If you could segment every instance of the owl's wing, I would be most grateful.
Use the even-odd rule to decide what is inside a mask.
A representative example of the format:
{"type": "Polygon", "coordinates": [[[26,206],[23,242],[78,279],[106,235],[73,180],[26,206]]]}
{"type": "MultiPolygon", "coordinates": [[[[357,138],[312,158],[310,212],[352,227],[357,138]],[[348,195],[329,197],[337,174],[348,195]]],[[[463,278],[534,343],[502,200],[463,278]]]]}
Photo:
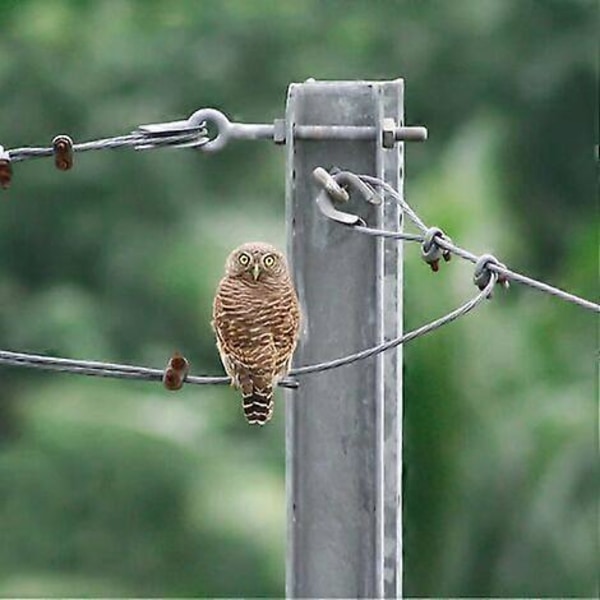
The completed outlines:
{"type": "Polygon", "coordinates": [[[286,309],[283,313],[283,317],[278,325],[274,339],[274,343],[276,350],[276,357],[275,372],[278,379],[286,375],[289,370],[292,356],[296,348],[299,337],[300,321],[300,311],[298,301],[292,289],[292,296],[286,303],[286,309]]]}

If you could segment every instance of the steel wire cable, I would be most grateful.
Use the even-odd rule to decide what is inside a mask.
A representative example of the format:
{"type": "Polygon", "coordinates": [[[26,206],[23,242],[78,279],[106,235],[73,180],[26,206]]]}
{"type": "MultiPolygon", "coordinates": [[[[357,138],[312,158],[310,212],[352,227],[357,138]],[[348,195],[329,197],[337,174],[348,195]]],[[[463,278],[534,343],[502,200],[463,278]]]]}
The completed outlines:
{"type": "Polygon", "coordinates": [[[362,360],[396,347],[422,336],[432,332],[469,313],[484,300],[490,297],[498,276],[492,275],[486,286],[473,298],[456,309],[437,319],[394,339],[383,342],[375,346],[344,357],[304,367],[293,368],[290,372],[290,376],[296,376],[320,372],[351,364],[357,361],[362,360]]]}
{"type": "MultiPolygon", "coordinates": [[[[202,127],[193,129],[183,131],[173,135],[163,135],[137,131],[128,134],[73,144],[72,148],[73,152],[83,152],[97,150],[115,149],[126,147],[132,147],[136,149],[150,149],[191,144],[198,147],[211,141],[206,135],[206,129],[202,127]]],[[[12,162],[18,162],[30,159],[49,157],[55,155],[55,147],[26,147],[4,150],[12,162]]]]}
{"type": "MultiPolygon", "coordinates": [[[[347,365],[376,355],[434,331],[447,324],[469,313],[485,299],[490,297],[494,285],[503,277],[529,286],[587,309],[600,313],[600,306],[573,294],[509,269],[494,259],[482,265],[490,274],[487,282],[475,297],[451,312],[406,334],[353,354],[316,364],[298,367],[292,370],[289,375],[295,376],[321,372],[347,365]]],[[[111,378],[153,381],[162,381],[164,374],[163,370],[123,364],[72,359],[0,350],[0,364],[111,378]]],[[[188,144],[201,145],[209,141],[202,126],[192,130],[185,130],[173,135],[151,134],[137,131],[130,134],[75,144],[71,147],[73,151],[86,151],[125,147],[150,148],[188,144]]],[[[361,181],[381,188],[399,204],[403,212],[424,235],[373,228],[360,224],[350,226],[353,230],[368,235],[405,241],[423,242],[429,229],[403,197],[387,183],[373,176],[359,175],[361,181]]],[[[55,155],[54,147],[29,147],[5,151],[13,162],[55,155]]],[[[432,238],[438,247],[471,262],[479,264],[482,258],[455,244],[443,234],[432,238]]],[[[228,376],[201,376],[187,375],[184,382],[197,385],[231,383],[228,376]]],[[[297,381],[285,379],[279,383],[285,387],[297,387],[297,381]]]]}
{"type": "MultiPolygon", "coordinates": [[[[88,361],[0,350],[0,364],[11,366],[36,368],[61,372],[103,377],[108,378],[153,381],[161,381],[165,371],[146,367],[96,361],[88,361]]],[[[350,364],[376,355],[427,334],[469,313],[485,299],[489,297],[496,281],[496,276],[492,276],[489,283],[474,298],[447,314],[410,332],[372,347],[347,356],[313,365],[294,368],[289,373],[290,377],[321,372],[350,364]]],[[[231,382],[230,378],[225,376],[198,376],[188,375],[185,379],[186,383],[201,385],[206,384],[226,384],[231,382]]],[[[280,382],[281,387],[297,388],[297,382],[289,379],[285,379],[280,382]]]]}
{"type": "MultiPolygon", "coordinates": [[[[487,268],[502,277],[528,286],[584,308],[596,312],[600,312],[600,305],[569,292],[522,274],[496,262],[488,262],[487,268]]],[[[357,175],[361,180],[372,185],[382,188],[397,202],[404,213],[415,225],[424,235],[429,229],[398,191],[385,182],[375,177],[367,175],[357,175]]],[[[435,237],[435,242],[439,247],[473,263],[477,263],[482,258],[455,244],[448,238],[444,236],[435,237]]],[[[403,239],[409,239],[403,232],[399,232],[371,229],[367,232],[363,226],[353,226],[352,228],[363,233],[383,237],[403,239]]],[[[417,240],[419,236],[416,236],[412,239],[417,240]]]]}

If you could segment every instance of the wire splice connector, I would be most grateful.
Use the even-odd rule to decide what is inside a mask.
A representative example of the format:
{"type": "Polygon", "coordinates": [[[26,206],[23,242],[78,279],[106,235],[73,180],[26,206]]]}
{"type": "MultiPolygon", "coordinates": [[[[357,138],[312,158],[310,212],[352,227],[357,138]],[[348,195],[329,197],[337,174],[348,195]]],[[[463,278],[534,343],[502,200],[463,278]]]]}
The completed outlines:
{"type": "Polygon", "coordinates": [[[449,262],[451,258],[451,252],[446,249],[442,249],[437,243],[436,239],[441,238],[451,241],[439,227],[430,227],[425,233],[421,248],[421,255],[424,261],[429,264],[433,272],[437,272],[439,269],[439,263],[441,258],[443,258],[445,262],[449,262]]]}
{"type": "MultiPolygon", "coordinates": [[[[417,235],[403,232],[383,230],[354,224],[352,230],[369,235],[396,240],[413,241],[423,243],[424,235],[429,229],[406,201],[400,193],[387,183],[376,177],[369,175],[357,175],[360,179],[382,190],[396,201],[404,214],[422,233],[417,235]]],[[[591,301],[508,268],[505,265],[488,260],[488,268],[497,275],[502,285],[506,287],[510,280],[527,286],[596,313],[600,313],[600,304],[591,301]]],[[[453,243],[448,237],[437,237],[436,244],[445,250],[475,264],[479,261],[479,256],[453,243]]]]}
{"type": "Polygon", "coordinates": [[[3,146],[0,145],[0,185],[3,189],[7,189],[10,185],[12,178],[12,169],[11,158],[9,152],[4,150],[3,146]]]}
{"type": "Polygon", "coordinates": [[[54,155],[54,162],[55,166],[58,170],[65,171],[69,170],[73,167],[74,161],[74,152],[73,148],[74,144],[73,140],[67,135],[62,134],[54,137],[51,143],[54,155]]]}
{"type": "Polygon", "coordinates": [[[165,388],[170,391],[177,391],[181,389],[189,372],[189,363],[187,359],[179,353],[176,352],[169,361],[163,375],[163,383],[165,388]]]}
{"type": "MultiPolygon", "coordinates": [[[[490,254],[485,254],[480,256],[475,264],[473,279],[475,285],[481,290],[485,289],[489,282],[492,276],[492,272],[488,266],[491,263],[503,268],[507,268],[497,258],[490,254]]],[[[498,273],[497,278],[497,283],[506,289],[509,287],[508,279],[504,276],[498,273]]],[[[491,291],[488,297],[491,297],[491,291]]]]}

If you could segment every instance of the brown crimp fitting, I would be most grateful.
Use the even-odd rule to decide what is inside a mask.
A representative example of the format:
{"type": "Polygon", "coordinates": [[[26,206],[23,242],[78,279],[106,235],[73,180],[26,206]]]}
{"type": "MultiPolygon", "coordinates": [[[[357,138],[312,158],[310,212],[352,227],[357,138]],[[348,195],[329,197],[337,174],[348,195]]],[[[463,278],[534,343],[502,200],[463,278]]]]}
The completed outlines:
{"type": "Polygon", "coordinates": [[[183,356],[177,352],[176,352],[170,360],[169,363],[169,367],[174,369],[187,375],[189,371],[189,363],[187,359],[183,356]]]}
{"type": "Polygon", "coordinates": [[[439,270],[440,259],[443,257],[445,262],[448,262],[450,255],[448,251],[443,250],[436,244],[435,239],[437,237],[446,237],[440,228],[432,227],[425,233],[423,242],[421,248],[421,257],[430,267],[433,272],[438,272],[439,270]]]}
{"type": "Polygon", "coordinates": [[[163,383],[166,389],[170,391],[176,391],[182,388],[184,382],[180,372],[175,370],[171,368],[167,368],[163,375],[163,383]]]}
{"type": "Polygon", "coordinates": [[[12,177],[12,166],[10,160],[0,159],[0,186],[4,189],[9,188],[11,183],[12,177]]]}
{"type": "Polygon", "coordinates": [[[182,388],[189,371],[189,363],[187,359],[176,351],[170,359],[163,375],[163,383],[166,389],[170,391],[176,391],[182,388]]]}
{"type": "Polygon", "coordinates": [[[70,170],[73,167],[74,161],[73,140],[67,135],[62,134],[56,136],[52,141],[52,146],[54,153],[54,161],[56,168],[62,171],[70,170]]]}
{"type": "Polygon", "coordinates": [[[7,189],[10,185],[12,178],[12,167],[10,155],[0,144],[0,185],[3,189],[7,189]]]}

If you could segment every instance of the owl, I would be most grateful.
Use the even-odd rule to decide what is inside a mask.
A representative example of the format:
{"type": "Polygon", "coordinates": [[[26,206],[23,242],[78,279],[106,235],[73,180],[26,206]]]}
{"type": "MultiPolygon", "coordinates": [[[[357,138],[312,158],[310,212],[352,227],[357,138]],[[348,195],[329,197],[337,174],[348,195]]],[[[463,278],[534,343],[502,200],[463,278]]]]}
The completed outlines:
{"type": "Polygon", "coordinates": [[[226,261],[225,274],[218,286],[214,300],[212,325],[216,335],[217,346],[222,363],[234,386],[240,390],[244,415],[249,423],[263,425],[271,419],[273,411],[273,392],[275,384],[289,372],[291,359],[298,340],[300,317],[299,304],[284,255],[274,247],[264,242],[245,243],[233,251],[226,261]]]}

